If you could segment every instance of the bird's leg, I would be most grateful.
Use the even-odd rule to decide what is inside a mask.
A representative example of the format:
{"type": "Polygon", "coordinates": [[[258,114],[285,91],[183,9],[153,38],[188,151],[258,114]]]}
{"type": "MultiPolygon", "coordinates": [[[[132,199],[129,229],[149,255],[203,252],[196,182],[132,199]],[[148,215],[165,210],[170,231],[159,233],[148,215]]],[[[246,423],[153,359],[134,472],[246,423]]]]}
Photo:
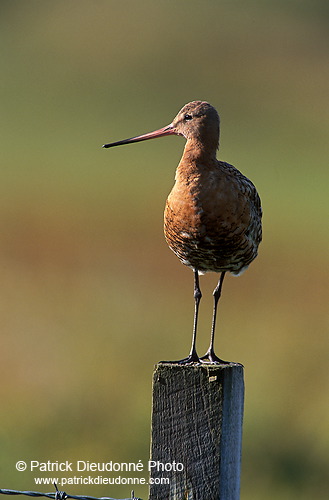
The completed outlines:
{"type": "Polygon", "coordinates": [[[191,350],[187,360],[195,361],[199,361],[199,358],[196,351],[196,338],[197,330],[198,316],[200,300],[201,300],[202,296],[201,290],[199,284],[199,278],[198,271],[194,269],[194,294],[195,306],[194,317],[193,328],[192,341],[191,350]]]}
{"type": "Polygon", "coordinates": [[[194,298],[195,302],[194,319],[193,329],[192,342],[190,353],[188,357],[177,361],[162,361],[162,363],[185,364],[187,364],[200,361],[199,357],[196,351],[196,339],[197,327],[198,319],[199,305],[202,295],[199,284],[199,278],[198,271],[194,269],[194,298]]]}
{"type": "Polygon", "coordinates": [[[218,283],[213,293],[214,301],[213,316],[212,320],[211,337],[210,345],[208,350],[204,356],[199,359],[204,360],[208,360],[214,363],[227,363],[216,356],[214,350],[214,339],[216,323],[217,311],[217,307],[221,294],[222,287],[225,275],[225,272],[221,272],[218,283]]]}
{"type": "Polygon", "coordinates": [[[197,327],[198,319],[199,305],[202,295],[199,284],[199,277],[198,272],[195,268],[194,273],[194,299],[195,303],[194,318],[193,326],[192,343],[190,353],[188,357],[177,362],[180,364],[186,364],[200,361],[196,349],[196,341],[197,327]]]}

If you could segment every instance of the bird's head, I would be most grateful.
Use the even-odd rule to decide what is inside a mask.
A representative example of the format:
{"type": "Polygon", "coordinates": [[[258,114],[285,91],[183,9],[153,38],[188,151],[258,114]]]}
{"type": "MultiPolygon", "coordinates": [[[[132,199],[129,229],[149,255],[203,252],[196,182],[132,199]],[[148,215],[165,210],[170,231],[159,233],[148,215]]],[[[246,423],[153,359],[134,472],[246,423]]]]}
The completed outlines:
{"type": "Polygon", "coordinates": [[[192,101],[184,106],[169,125],[155,131],[112,143],[105,144],[103,147],[107,148],[119,145],[127,144],[146,140],[169,135],[180,135],[200,147],[207,149],[216,150],[219,144],[219,132],[220,120],[216,109],[207,102],[203,101],[192,101]]]}

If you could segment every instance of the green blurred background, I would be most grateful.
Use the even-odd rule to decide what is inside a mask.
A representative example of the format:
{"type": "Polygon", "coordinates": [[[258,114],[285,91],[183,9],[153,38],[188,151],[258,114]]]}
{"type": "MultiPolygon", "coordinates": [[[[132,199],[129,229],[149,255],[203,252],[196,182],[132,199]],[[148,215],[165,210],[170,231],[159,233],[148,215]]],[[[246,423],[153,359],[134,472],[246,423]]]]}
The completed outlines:
{"type": "MultiPolygon", "coordinates": [[[[171,137],[110,150],[101,149],[100,145],[165,126],[186,102],[196,99],[208,100],[219,110],[222,125],[220,158],[234,164],[256,183],[264,207],[264,238],[258,259],[242,277],[226,279],[221,305],[216,349],[221,356],[245,365],[246,392],[241,500],[324,499],[328,495],[329,445],[329,396],[328,232],[329,36],[329,9],[327,0],[210,1],[2,0],[0,5],[1,75],[1,180],[0,195],[1,337],[0,488],[52,491],[51,487],[36,486],[32,477],[53,475],[15,471],[16,460],[148,462],[152,371],[156,361],[184,357],[190,348],[193,308],[193,276],[167,248],[162,232],[163,209],[184,144],[183,138],[171,137]]],[[[208,345],[215,274],[201,278],[203,294],[198,343],[200,354],[208,345]]],[[[121,497],[130,497],[130,487],[67,486],[67,493],[121,497]]],[[[134,492],[146,500],[148,488],[138,487],[134,492]]]]}

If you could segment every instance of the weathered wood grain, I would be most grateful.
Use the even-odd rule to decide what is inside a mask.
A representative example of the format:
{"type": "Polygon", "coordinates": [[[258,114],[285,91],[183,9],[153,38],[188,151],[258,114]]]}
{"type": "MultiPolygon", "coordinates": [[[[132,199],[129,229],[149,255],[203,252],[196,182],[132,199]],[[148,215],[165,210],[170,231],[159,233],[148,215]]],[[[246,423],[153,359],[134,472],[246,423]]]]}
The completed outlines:
{"type": "Polygon", "coordinates": [[[219,365],[191,365],[163,364],[156,365],[153,383],[152,434],[150,466],[150,481],[159,484],[151,484],[149,500],[238,500],[240,487],[241,448],[244,395],[243,366],[234,363],[219,365]]]}

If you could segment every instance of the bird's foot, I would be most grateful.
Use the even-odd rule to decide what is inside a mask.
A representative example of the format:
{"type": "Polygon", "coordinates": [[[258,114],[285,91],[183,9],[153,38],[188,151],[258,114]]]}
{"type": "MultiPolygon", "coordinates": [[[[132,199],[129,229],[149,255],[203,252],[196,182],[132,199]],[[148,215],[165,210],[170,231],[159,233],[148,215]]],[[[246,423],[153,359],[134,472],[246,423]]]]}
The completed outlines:
{"type": "Polygon", "coordinates": [[[160,361],[160,363],[167,364],[175,364],[186,365],[196,363],[200,363],[200,359],[196,352],[194,351],[192,351],[189,355],[189,356],[180,360],[172,361],[160,361]]]}
{"type": "Polygon", "coordinates": [[[203,355],[200,359],[201,362],[206,363],[208,362],[216,364],[230,364],[230,362],[229,361],[225,361],[221,359],[215,354],[213,349],[209,349],[204,356],[203,355]]]}

